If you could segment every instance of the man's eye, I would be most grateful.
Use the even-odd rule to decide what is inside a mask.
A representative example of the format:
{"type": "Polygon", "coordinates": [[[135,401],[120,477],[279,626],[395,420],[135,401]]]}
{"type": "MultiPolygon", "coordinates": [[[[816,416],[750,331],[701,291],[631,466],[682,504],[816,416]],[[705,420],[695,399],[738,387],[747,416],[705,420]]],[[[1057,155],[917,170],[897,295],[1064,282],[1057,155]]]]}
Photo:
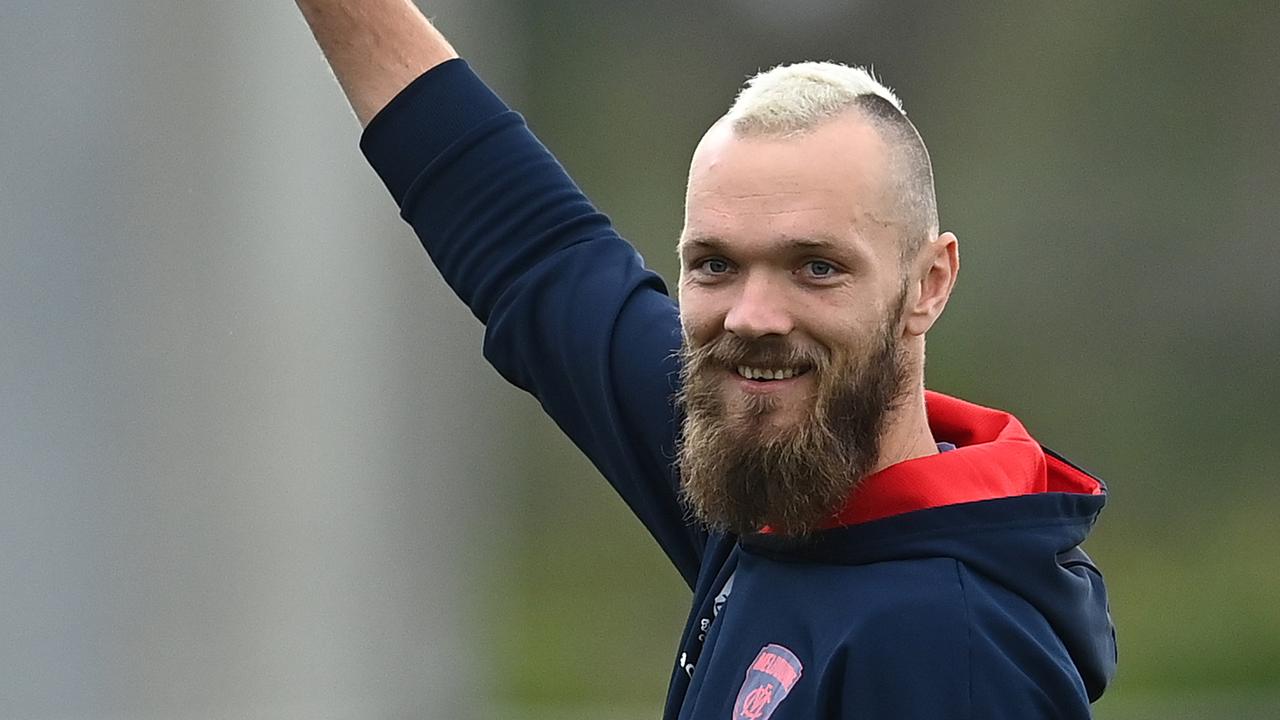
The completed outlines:
{"type": "Polygon", "coordinates": [[[836,267],[829,262],[818,260],[813,261],[809,261],[806,265],[809,275],[816,278],[825,278],[833,276],[837,271],[836,267]]]}
{"type": "Polygon", "coordinates": [[[730,270],[728,262],[720,258],[710,258],[703,261],[700,265],[700,269],[704,272],[714,275],[724,274],[730,270]]]}

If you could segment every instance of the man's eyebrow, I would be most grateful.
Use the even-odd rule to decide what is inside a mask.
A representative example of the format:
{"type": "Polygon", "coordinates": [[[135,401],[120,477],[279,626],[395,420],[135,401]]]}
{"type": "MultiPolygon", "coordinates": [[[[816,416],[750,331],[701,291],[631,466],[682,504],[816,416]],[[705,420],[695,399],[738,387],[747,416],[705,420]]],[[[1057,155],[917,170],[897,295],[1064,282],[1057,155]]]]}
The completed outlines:
{"type": "MultiPolygon", "coordinates": [[[[821,250],[838,248],[841,244],[836,238],[826,235],[798,237],[783,237],[776,240],[773,245],[788,249],[821,250]]],[[[724,250],[729,244],[720,238],[712,236],[699,236],[687,239],[682,238],[678,244],[679,251],[692,250],[724,250]]]]}
{"type": "Polygon", "coordinates": [[[700,236],[692,238],[681,238],[678,243],[678,251],[683,252],[687,249],[696,249],[703,250],[707,249],[716,250],[723,249],[726,244],[722,239],[712,236],[700,236]]]}
{"type": "Polygon", "coordinates": [[[824,235],[793,238],[784,238],[780,244],[801,249],[816,249],[820,250],[837,248],[840,243],[835,238],[824,235]]]}

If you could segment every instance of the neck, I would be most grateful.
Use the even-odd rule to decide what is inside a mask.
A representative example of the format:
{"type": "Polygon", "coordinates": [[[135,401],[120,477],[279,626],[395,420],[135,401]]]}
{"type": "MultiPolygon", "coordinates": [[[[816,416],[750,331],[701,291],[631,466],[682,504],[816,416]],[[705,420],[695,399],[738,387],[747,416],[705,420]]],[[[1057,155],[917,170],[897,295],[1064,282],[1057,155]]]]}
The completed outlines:
{"type": "Polygon", "coordinates": [[[914,458],[937,454],[937,445],[929,426],[925,405],[923,381],[910,383],[910,390],[902,395],[901,400],[886,418],[885,430],[882,436],[879,458],[872,472],[878,472],[892,465],[914,458]]]}

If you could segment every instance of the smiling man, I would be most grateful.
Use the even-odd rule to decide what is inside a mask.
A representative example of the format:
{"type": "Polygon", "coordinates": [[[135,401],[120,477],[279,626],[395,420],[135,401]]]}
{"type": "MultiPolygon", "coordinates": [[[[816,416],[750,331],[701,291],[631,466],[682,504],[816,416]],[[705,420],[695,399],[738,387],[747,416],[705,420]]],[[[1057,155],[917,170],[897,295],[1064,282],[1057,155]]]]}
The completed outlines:
{"type": "Polygon", "coordinates": [[[695,152],[689,178],[681,256],[680,305],[685,338],[682,406],[686,413],[680,459],[685,496],[711,527],[743,535],[765,526],[785,535],[810,533],[849,497],[858,482],[877,469],[939,451],[927,423],[923,382],[924,334],[942,312],[958,272],[957,242],[951,233],[939,235],[928,154],[896,97],[864,71],[830,64],[807,63],[778,68],[753,79],[727,114],[710,129],[695,152]]]}
{"type": "Polygon", "coordinates": [[[698,144],[690,169],[680,253],[679,311],[660,280],[592,206],[516,114],[488,89],[408,0],[297,0],[362,123],[362,147],[446,279],[486,326],[484,354],[507,379],[535,395],[551,417],[594,462],[656,539],[693,591],[693,606],[678,649],[664,716],[669,719],[868,718],[1086,718],[1115,670],[1115,643],[1101,576],[1080,547],[1106,500],[1101,482],[1043,448],[1008,414],[924,390],[925,336],[945,307],[959,270],[957,239],[939,231],[928,153],[894,95],[863,70],[827,63],[783,66],[756,76],[698,144]]]}

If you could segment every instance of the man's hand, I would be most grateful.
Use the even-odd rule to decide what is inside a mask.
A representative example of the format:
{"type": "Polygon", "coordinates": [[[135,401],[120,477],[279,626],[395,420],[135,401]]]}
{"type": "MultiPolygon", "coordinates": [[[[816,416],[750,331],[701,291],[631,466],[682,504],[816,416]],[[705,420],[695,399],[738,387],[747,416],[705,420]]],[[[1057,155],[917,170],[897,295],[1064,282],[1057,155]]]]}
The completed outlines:
{"type": "Polygon", "coordinates": [[[296,0],[298,5],[346,95],[361,125],[365,126],[398,93],[426,70],[457,56],[456,52],[410,0],[296,0]]]}

